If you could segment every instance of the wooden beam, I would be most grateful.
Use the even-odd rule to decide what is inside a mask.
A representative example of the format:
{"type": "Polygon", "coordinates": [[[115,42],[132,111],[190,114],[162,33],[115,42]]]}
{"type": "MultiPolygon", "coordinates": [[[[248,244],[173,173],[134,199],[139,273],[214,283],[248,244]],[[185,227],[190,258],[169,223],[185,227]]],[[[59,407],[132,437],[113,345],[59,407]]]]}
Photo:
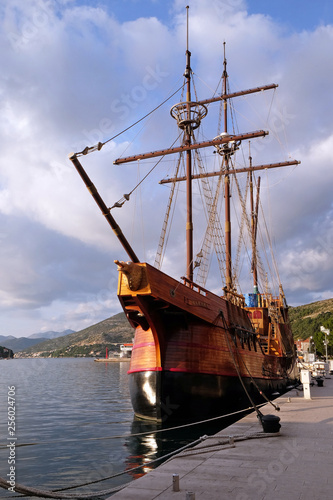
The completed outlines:
{"type": "Polygon", "coordinates": [[[181,152],[203,148],[211,146],[216,146],[220,144],[224,144],[233,141],[240,141],[249,139],[257,137],[262,137],[268,135],[269,132],[261,130],[259,131],[237,135],[220,136],[211,140],[193,144],[187,145],[183,145],[178,147],[151,152],[117,159],[113,163],[116,165],[144,159],[147,159],[181,152]]]}
{"type": "MultiPolygon", "coordinates": [[[[212,172],[209,172],[205,174],[196,174],[192,175],[192,180],[195,179],[210,177],[222,175],[226,174],[228,175],[254,171],[280,167],[300,164],[302,162],[295,160],[289,161],[269,164],[265,164],[256,166],[236,169],[229,169],[228,171],[224,170],[212,172]]],[[[185,181],[187,177],[183,177],[163,179],[158,183],[162,184],[170,183],[172,182],[185,181]]]]}

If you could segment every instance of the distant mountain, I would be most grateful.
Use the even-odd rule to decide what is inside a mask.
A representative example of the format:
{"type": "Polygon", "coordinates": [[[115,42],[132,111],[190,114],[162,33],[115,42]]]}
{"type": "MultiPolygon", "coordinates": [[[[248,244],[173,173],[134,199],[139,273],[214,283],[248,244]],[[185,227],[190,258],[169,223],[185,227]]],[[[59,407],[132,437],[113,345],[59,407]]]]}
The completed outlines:
{"type": "Polygon", "coordinates": [[[131,342],[134,335],[134,331],[129,324],[124,313],[120,313],[78,332],[71,333],[57,338],[47,340],[24,349],[19,352],[16,351],[16,357],[50,357],[97,356],[104,356],[106,347],[110,350],[119,351],[119,344],[126,342],[131,342]]]}
{"type": "Polygon", "coordinates": [[[7,338],[10,339],[0,343],[11,349],[16,353],[17,352],[32,346],[38,343],[42,342],[47,339],[40,338],[38,339],[32,339],[25,337],[17,338],[13,337],[7,338]]]}
{"type": "Polygon", "coordinates": [[[17,337],[11,336],[6,336],[0,335],[0,343],[3,343],[9,340],[14,339],[17,337]]]}
{"type": "Polygon", "coordinates": [[[54,338],[62,336],[67,335],[74,332],[73,330],[66,330],[62,332],[57,332],[51,331],[40,333],[35,333],[28,337],[21,337],[17,338],[13,336],[0,336],[0,345],[4,345],[8,348],[14,351],[14,353],[21,351],[52,338],[54,338]]]}
{"type": "Polygon", "coordinates": [[[52,339],[63,336],[73,333],[75,333],[75,331],[70,329],[68,329],[61,332],[51,331],[49,331],[41,333],[41,332],[33,334],[28,337],[30,339],[52,339]]]}

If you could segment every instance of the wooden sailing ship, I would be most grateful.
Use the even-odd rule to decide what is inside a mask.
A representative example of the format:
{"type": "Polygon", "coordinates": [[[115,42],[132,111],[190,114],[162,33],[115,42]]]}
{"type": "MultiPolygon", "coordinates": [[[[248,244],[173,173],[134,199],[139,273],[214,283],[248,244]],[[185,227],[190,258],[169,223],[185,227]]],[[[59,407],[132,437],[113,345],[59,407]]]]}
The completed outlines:
{"type": "Polygon", "coordinates": [[[278,163],[253,166],[251,157],[249,166],[237,168],[233,158],[243,142],[268,134],[263,130],[241,134],[228,132],[228,108],[231,98],[277,88],[274,84],[231,93],[228,89],[227,62],[224,54],[221,93],[205,100],[192,100],[192,85],[191,54],[187,46],[184,79],[185,99],[171,108],[171,115],[176,121],[182,135],[181,144],[172,148],[118,159],[113,162],[118,164],[178,154],[185,159],[185,174],[162,180],[175,185],[180,182],[186,183],[187,212],[186,229],[186,276],[178,280],[159,270],[159,258],[156,266],[140,261],[82,166],[79,157],[102,147],[101,143],[80,153],[73,154],[70,158],[128,255],[129,262],[115,261],[119,271],[118,297],[129,322],[136,329],[129,371],[130,391],[135,414],[139,417],[160,422],[202,420],[247,408],[250,400],[255,403],[263,402],[263,394],[269,398],[284,391],[295,379],[295,349],[288,318],[288,309],[281,284],[277,294],[261,289],[258,277],[257,230],[258,224],[259,184],[257,180],[257,200],[254,195],[254,171],[298,164],[295,160],[278,163]],[[204,248],[194,257],[193,242],[192,187],[196,179],[206,183],[209,177],[217,178],[217,186],[208,203],[207,232],[218,256],[224,254],[225,265],[223,272],[222,296],[208,290],[193,277],[205,252],[204,248]],[[252,252],[251,270],[253,277],[253,291],[246,296],[238,291],[232,261],[230,190],[231,179],[243,172],[247,172],[251,203],[250,215],[245,215],[250,228],[252,252]],[[207,114],[209,104],[221,102],[224,123],[222,132],[215,138],[197,143],[195,132],[207,114]],[[219,170],[211,172],[193,172],[193,158],[201,148],[214,149],[219,159],[219,170]],[[223,252],[219,251],[218,237],[219,217],[216,200],[219,188],[223,186],[225,227],[223,252]]]}

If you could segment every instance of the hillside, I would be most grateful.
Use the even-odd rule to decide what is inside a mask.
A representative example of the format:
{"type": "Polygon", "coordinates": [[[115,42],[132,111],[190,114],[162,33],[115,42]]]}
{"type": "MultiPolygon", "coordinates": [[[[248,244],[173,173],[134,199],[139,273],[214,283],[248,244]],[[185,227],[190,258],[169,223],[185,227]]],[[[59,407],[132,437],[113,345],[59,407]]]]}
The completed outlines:
{"type": "Polygon", "coordinates": [[[327,299],[329,300],[320,301],[296,307],[291,307],[289,311],[293,334],[295,339],[306,339],[320,331],[320,326],[324,326],[333,332],[333,299],[327,299]]]}
{"type": "MultiPolygon", "coordinates": [[[[129,324],[123,312],[118,314],[78,332],[73,333],[60,337],[42,342],[16,353],[16,357],[55,357],[64,356],[68,357],[75,356],[104,356],[106,347],[111,351],[119,351],[118,346],[113,345],[131,341],[134,335],[134,331],[129,324]]],[[[290,317],[293,334],[295,339],[305,339],[313,336],[318,352],[323,352],[323,335],[320,331],[320,325],[332,330],[332,334],[329,339],[329,351],[333,346],[333,299],[329,299],[324,301],[320,301],[309,304],[296,307],[290,307],[290,317]]]]}
{"type": "Polygon", "coordinates": [[[318,355],[325,355],[325,335],[320,331],[320,327],[323,326],[331,331],[332,334],[327,337],[328,343],[328,355],[333,355],[333,299],[327,299],[329,300],[320,301],[301,306],[290,308],[290,315],[292,331],[295,339],[307,339],[311,337],[311,348],[312,352],[316,351],[318,355]]]}
{"type": "Polygon", "coordinates": [[[4,346],[1,346],[0,344],[0,359],[9,359],[13,358],[13,351],[10,349],[4,346]]]}
{"type": "Polygon", "coordinates": [[[110,350],[120,350],[114,344],[126,342],[131,342],[134,334],[134,330],[130,326],[124,313],[120,313],[114,316],[82,330],[78,332],[73,333],[60,337],[42,342],[15,354],[15,357],[55,357],[64,356],[68,357],[77,356],[100,356],[105,354],[106,346],[110,350]]]}

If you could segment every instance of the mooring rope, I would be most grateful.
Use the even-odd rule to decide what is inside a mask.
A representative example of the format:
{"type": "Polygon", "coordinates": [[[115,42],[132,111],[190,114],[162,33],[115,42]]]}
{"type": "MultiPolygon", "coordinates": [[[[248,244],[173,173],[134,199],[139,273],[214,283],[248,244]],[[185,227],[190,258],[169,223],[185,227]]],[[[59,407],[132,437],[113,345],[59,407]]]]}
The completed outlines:
{"type": "MultiPolygon", "coordinates": [[[[60,493],[70,489],[74,489],[93,484],[125,474],[142,468],[167,458],[201,442],[207,436],[204,436],[186,445],[163,456],[136,467],[113,475],[109,477],[65,488],[53,490],[43,490],[22,485],[18,483],[15,483],[14,492],[23,494],[25,496],[32,496],[45,498],[64,499],[89,499],[104,496],[122,489],[128,485],[128,483],[106,490],[92,493],[80,493],[76,494],[60,493]]],[[[8,491],[9,485],[8,483],[4,478],[0,477],[0,486],[8,491]]]]}
{"type": "MultiPolygon", "coordinates": [[[[85,499],[87,500],[93,498],[104,496],[118,491],[124,488],[128,484],[126,484],[110,489],[94,493],[86,494],[88,493],[76,494],[66,494],[58,493],[55,491],[43,490],[26,486],[16,483],[14,489],[15,493],[20,493],[25,496],[31,496],[43,498],[64,499],[85,499]]],[[[0,477],[0,487],[8,490],[9,485],[4,479],[0,477]]]]}
{"type": "MultiPolygon", "coordinates": [[[[62,439],[45,441],[41,442],[37,442],[25,443],[17,444],[16,447],[23,446],[34,446],[39,445],[64,443],[81,441],[79,443],[86,441],[94,441],[120,439],[126,439],[134,437],[140,437],[149,435],[153,433],[157,434],[170,431],[177,430],[204,424],[219,420],[225,418],[234,416],[238,414],[247,412],[253,409],[252,407],[249,407],[233,412],[208,419],[189,423],[171,427],[159,429],[152,429],[148,431],[130,434],[117,435],[113,436],[106,436],[93,438],[79,439],[62,439]]],[[[6,446],[0,446],[0,450],[2,449],[6,449],[6,446]]],[[[263,405],[267,403],[262,403],[263,405]]]]}
{"type": "MultiPolygon", "coordinates": [[[[105,481],[126,474],[130,473],[148,466],[160,461],[165,460],[199,443],[204,439],[210,438],[210,436],[204,436],[190,443],[167,454],[133,468],[125,470],[107,477],[72,486],[54,490],[42,490],[26,486],[16,483],[14,490],[16,493],[20,493],[25,496],[32,496],[44,498],[67,499],[78,499],[87,500],[93,498],[105,496],[120,490],[129,485],[126,483],[114,488],[93,493],[70,494],[60,493],[71,489],[75,489],[105,481]]],[[[95,438],[99,439],[127,438],[148,435],[153,433],[157,433],[180,429],[196,425],[208,423],[224,418],[230,417],[253,410],[253,406],[224,415],[222,415],[209,419],[164,429],[153,430],[141,433],[103,438],[95,438]]],[[[9,485],[5,479],[0,477],[0,487],[8,491],[9,485]]],[[[263,403],[257,406],[262,406],[267,403],[263,403]]],[[[54,441],[58,443],[60,441],[54,441]]]]}
{"type": "MultiPolygon", "coordinates": [[[[273,437],[282,436],[279,432],[272,433],[262,432],[254,432],[256,433],[237,435],[231,435],[227,436],[223,435],[219,436],[204,436],[205,439],[213,439],[219,442],[210,444],[205,444],[202,446],[196,446],[195,450],[185,451],[178,454],[175,458],[182,458],[196,455],[202,453],[218,451],[222,448],[223,450],[236,447],[234,443],[246,440],[253,439],[273,437]],[[221,438],[225,438],[225,441],[221,440],[221,438]]],[[[165,463],[171,460],[169,459],[165,463]]]]}
{"type": "MultiPolygon", "coordinates": [[[[252,439],[275,437],[281,435],[277,432],[273,433],[256,432],[251,434],[210,436],[205,435],[194,441],[176,450],[156,459],[144,464],[145,467],[163,459],[169,458],[165,463],[169,462],[173,454],[178,456],[172,458],[182,458],[197,455],[201,453],[219,451],[221,448],[226,449],[235,447],[234,443],[237,442],[252,439]],[[192,448],[200,443],[213,438],[217,443],[209,444],[199,447],[192,451],[186,453],[187,448],[192,448]]],[[[130,484],[127,483],[102,491],[91,493],[79,493],[75,494],[61,493],[64,491],[90,485],[109,478],[104,479],[66,488],[53,490],[43,490],[26,486],[16,483],[14,491],[25,496],[32,496],[42,498],[50,498],[64,500],[73,500],[78,499],[83,500],[87,500],[108,495],[121,490],[130,484]]],[[[116,477],[122,474],[142,468],[142,465],[126,471],[110,476],[110,478],[116,477]]],[[[6,480],[0,477],[0,487],[8,490],[8,484],[6,480]]]]}

